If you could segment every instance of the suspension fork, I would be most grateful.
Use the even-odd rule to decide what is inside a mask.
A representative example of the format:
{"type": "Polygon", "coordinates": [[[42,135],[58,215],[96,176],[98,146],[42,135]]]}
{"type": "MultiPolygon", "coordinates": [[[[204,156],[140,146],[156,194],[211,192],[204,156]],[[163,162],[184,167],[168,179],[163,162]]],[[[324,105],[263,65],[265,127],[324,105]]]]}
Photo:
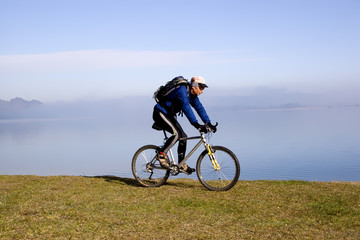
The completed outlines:
{"type": "Polygon", "coordinates": [[[216,171],[219,171],[221,168],[217,161],[211,146],[209,145],[211,144],[205,143],[205,146],[208,152],[209,153],[207,153],[210,158],[211,162],[213,166],[216,171]]]}

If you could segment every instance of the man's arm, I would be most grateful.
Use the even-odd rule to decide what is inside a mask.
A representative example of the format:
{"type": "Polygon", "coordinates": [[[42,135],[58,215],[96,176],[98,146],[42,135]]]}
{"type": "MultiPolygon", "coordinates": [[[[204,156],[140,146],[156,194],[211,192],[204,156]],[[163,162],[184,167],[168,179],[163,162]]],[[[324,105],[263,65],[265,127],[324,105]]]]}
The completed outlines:
{"type": "Polygon", "coordinates": [[[188,92],[185,86],[181,86],[178,90],[176,94],[176,98],[180,101],[181,105],[181,108],[185,115],[188,119],[190,123],[194,126],[198,125],[198,121],[196,118],[194,113],[191,108],[190,102],[188,96],[188,92]]]}
{"type": "Polygon", "coordinates": [[[210,118],[209,118],[205,109],[201,103],[198,97],[197,97],[192,101],[192,105],[199,115],[202,120],[205,124],[210,123],[210,118]]]}

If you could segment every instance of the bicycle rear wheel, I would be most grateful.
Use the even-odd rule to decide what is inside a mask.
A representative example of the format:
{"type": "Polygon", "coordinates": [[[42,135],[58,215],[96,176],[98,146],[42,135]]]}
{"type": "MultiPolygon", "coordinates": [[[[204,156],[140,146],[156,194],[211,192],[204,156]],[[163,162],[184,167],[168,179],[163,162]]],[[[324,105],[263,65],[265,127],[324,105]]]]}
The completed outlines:
{"type": "Polygon", "coordinates": [[[145,145],[138,150],[134,155],[132,162],[132,171],[135,178],[142,186],[149,187],[158,187],[164,184],[167,180],[169,176],[170,172],[169,170],[161,168],[159,161],[155,159],[157,153],[156,151],[158,147],[154,145],[145,145]]]}
{"type": "Polygon", "coordinates": [[[210,157],[207,150],[203,151],[199,157],[197,161],[196,169],[197,175],[199,179],[203,186],[212,191],[225,191],[231,189],[237,182],[239,178],[240,174],[240,165],[237,158],[233,152],[226,148],[221,146],[213,146],[214,155],[217,162],[220,167],[216,169],[211,161],[210,157]]]}

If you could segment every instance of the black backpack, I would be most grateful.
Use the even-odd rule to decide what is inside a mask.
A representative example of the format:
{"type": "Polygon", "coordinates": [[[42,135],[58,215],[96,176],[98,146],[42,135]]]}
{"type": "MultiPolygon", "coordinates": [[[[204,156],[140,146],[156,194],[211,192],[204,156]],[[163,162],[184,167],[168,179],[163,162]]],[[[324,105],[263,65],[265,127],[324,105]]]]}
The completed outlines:
{"type": "Polygon", "coordinates": [[[177,76],[179,77],[176,77],[170,81],[169,81],[164,85],[159,87],[154,93],[153,97],[157,103],[163,103],[166,99],[167,96],[176,89],[183,85],[184,85],[188,88],[187,89],[189,93],[189,84],[187,80],[181,76],[177,76]]]}

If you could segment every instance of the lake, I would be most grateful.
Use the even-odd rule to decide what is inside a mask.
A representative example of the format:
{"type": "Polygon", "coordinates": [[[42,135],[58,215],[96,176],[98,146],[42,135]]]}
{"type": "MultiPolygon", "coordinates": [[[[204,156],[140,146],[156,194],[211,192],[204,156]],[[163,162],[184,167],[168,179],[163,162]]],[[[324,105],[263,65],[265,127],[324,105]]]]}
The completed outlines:
{"type": "MultiPolygon", "coordinates": [[[[212,145],[222,145],[227,147],[235,153],[240,161],[241,171],[240,180],[257,180],[264,179],[324,181],[360,181],[360,107],[348,108],[294,109],[250,111],[225,109],[212,109],[208,111],[214,122],[219,122],[218,132],[212,135],[211,141],[212,145]]],[[[110,118],[106,117],[90,118],[0,120],[0,175],[77,175],[88,176],[111,175],[122,177],[132,177],[131,168],[131,160],[134,153],[140,146],[147,144],[162,144],[162,132],[151,129],[152,122],[150,110],[146,112],[130,114],[126,116],[110,118]]],[[[185,117],[179,119],[188,135],[195,135],[196,131],[187,121],[185,117]]],[[[200,150],[187,163],[194,167],[200,150]]],[[[196,142],[189,142],[188,150],[196,142]]]]}

